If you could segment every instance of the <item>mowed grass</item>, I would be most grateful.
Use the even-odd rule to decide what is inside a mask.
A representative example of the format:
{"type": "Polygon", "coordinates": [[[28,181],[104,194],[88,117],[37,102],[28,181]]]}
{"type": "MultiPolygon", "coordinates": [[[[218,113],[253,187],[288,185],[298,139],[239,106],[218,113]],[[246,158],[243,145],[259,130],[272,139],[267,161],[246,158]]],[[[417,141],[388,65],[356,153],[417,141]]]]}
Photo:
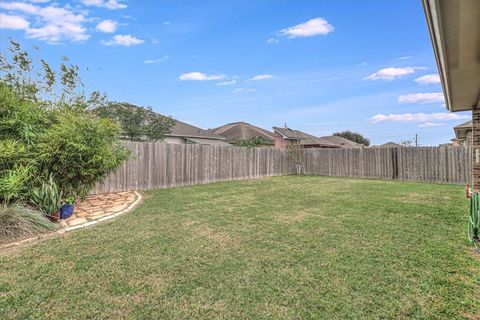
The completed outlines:
{"type": "Polygon", "coordinates": [[[474,319],[480,317],[480,261],[466,241],[465,231],[468,207],[463,188],[458,186],[317,177],[279,177],[268,179],[230,182],[200,186],[145,192],[145,202],[134,211],[113,221],[60,238],[49,240],[0,256],[0,318],[37,319],[389,319],[474,319]]]}

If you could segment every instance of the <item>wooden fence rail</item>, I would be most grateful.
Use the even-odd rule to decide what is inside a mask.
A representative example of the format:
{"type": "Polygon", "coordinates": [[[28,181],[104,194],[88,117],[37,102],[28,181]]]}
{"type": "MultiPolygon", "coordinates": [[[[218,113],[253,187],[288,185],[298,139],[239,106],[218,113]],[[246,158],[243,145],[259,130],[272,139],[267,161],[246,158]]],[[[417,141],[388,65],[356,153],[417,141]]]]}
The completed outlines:
{"type": "Polygon", "coordinates": [[[461,147],[422,147],[410,148],[376,148],[354,149],[313,149],[305,150],[304,157],[305,174],[314,175],[370,178],[441,183],[464,184],[468,183],[470,175],[471,153],[469,149],[461,147]]]}
{"type": "MultiPolygon", "coordinates": [[[[297,166],[291,154],[286,151],[270,148],[246,148],[226,146],[193,145],[137,142],[126,142],[127,146],[132,150],[132,157],[102,183],[98,183],[92,191],[93,194],[133,190],[147,190],[208,183],[221,181],[247,179],[261,177],[297,174],[297,166]]],[[[442,147],[440,148],[377,148],[355,149],[307,149],[304,153],[304,173],[310,175],[336,176],[419,181],[441,183],[468,184],[470,173],[471,154],[468,149],[459,147],[442,147]]]]}
{"type": "Polygon", "coordinates": [[[96,194],[101,193],[134,190],[146,190],[208,183],[212,182],[294,174],[296,173],[294,162],[286,151],[270,148],[243,148],[239,147],[184,144],[176,144],[133,142],[126,142],[127,146],[132,150],[132,157],[102,183],[97,184],[92,192],[96,194]]]}

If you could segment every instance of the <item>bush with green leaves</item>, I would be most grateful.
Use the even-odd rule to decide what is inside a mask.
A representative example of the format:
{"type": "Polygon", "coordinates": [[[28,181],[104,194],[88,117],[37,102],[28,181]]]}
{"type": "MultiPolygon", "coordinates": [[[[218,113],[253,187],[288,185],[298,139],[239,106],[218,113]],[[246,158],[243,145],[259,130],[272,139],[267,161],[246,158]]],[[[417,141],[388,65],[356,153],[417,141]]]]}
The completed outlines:
{"type": "Polygon", "coordinates": [[[78,75],[79,67],[62,63],[59,72],[55,72],[44,60],[36,64],[32,62],[27,52],[22,50],[18,42],[12,41],[10,51],[10,60],[0,54],[0,202],[12,203],[18,201],[31,202],[32,190],[37,190],[51,178],[65,197],[81,197],[87,194],[96,182],[100,181],[117,168],[128,156],[128,151],[120,141],[120,125],[113,120],[97,117],[91,111],[106,103],[105,97],[96,92],[87,97],[82,90],[82,85],[78,75]],[[35,66],[41,66],[41,71],[36,70],[35,66]]]}
{"type": "Polygon", "coordinates": [[[17,239],[51,231],[56,230],[57,226],[46,218],[43,214],[30,208],[18,204],[8,205],[2,204],[4,205],[0,205],[0,243],[5,243],[13,241],[17,239]]]}
{"type": "Polygon", "coordinates": [[[55,122],[46,132],[38,146],[38,156],[42,169],[52,175],[65,196],[85,196],[96,182],[104,179],[128,157],[128,152],[123,143],[119,140],[120,128],[116,123],[108,119],[100,119],[90,114],[81,114],[70,110],[54,111],[55,122]]]}
{"type": "Polygon", "coordinates": [[[270,140],[260,136],[256,136],[249,139],[237,140],[234,144],[235,146],[246,147],[253,147],[268,146],[273,145],[273,142],[270,140]]]}
{"type": "Polygon", "coordinates": [[[362,134],[346,130],[347,131],[337,132],[332,135],[335,136],[339,136],[349,140],[357,143],[362,144],[365,146],[369,146],[370,144],[370,140],[364,137],[362,134]]]}
{"type": "Polygon", "coordinates": [[[60,209],[62,205],[62,191],[60,191],[57,185],[51,175],[47,181],[43,181],[41,186],[34,189],[31,193],[31,202],[42,212],[47,215],[52,215],[60,209]]]}

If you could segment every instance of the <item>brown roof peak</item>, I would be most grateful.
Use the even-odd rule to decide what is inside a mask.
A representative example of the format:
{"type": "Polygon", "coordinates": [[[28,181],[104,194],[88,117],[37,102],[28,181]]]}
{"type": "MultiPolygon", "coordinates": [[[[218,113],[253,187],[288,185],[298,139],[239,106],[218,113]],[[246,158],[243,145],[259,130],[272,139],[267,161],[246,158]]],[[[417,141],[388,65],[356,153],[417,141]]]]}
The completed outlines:
{"type": "Polygon", "coordinates": [[[224,137],[228,143],[233,143],[239,140],[243,140],[252,138],[257,137],[261,137],[267,139],[273,143],[273,133],[269,131],[251,124],[243,121],[238,121],[240,122],[235,122],[226,124],[217,128],[210,130],[215,133],[224,137]]]}

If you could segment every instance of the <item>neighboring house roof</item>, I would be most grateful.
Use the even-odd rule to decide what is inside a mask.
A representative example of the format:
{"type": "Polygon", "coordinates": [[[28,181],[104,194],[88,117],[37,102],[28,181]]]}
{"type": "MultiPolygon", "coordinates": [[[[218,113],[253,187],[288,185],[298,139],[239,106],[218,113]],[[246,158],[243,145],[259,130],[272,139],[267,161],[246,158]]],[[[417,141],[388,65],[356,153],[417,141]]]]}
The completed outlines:
{"type": "Polygon", "coordinates": [[[299,141],[300,145],[315,145],[325,147],[339,148],[341,146],[322,138],[316,137],[312,135],[302,132],[298,130],[293,130],[289,128],[273,127],[274,131],[279,133],[285,139],[290,140],[294,140],[299,141]]]}
{"type": "Polygon", "coordinates": [[[469,131],[472,131],[472,119],[454,127],[455,134],[457,139],[460,139],[465,140],[469,131]]]}
{"type": "Polygon", "coordinates": [[[225,141],[229,143],[233,143],[239,140],[243,140],[250,139],[256,137],[261,137],[270,141],[273,145],[274,139],[273,133],[264,129],[245,122],[233,122],[235,123],[230,123],[211,130],[210,131],[221,136],[225,137],[225,141]]]}
{"type": "Polygon", "coordinates": [[[231,145],[222,140],[218,140],[206,138],[193,138],[187,137],[189,138],[185,138],[189,144],[190,143],[204,145],[214,145],[229,146],[231,145]]]}
{"type": "Polygon", "coordinates": [[[447,108],[451,111],[461,111],[473,109],[479,104],[480,88],[480,41],[480,1],[474,0],[451,1],[447,0],[423,0],[424,9],[441,80],[447,108]]]}
{"type": "Polygon", "coordinates": [[[323,136],[325,137],[321,137],[321,138],[333,143],[337,144],[344,148],[362,148],[365,146],[362,144],[360,144],[350,140],[343,137],[337,136],[323,136]]]}
{"type": "Polygon", "coordinates": [[[470,121],[467,121],[454,127],[456,129],[465,128],[472,129],[472,120],[468,120],[470,121]]]}
{"type": "Polygon", "coordinates": [[[189,137],[194,138],[203,138],[219,140],[224,140],[226,139],[222,136],[214,133],[209,130],[202,129],[186,123],[178,120],[174,120],[175,124],[170,133],[165,136],[181,137],[185,138],[189,137]]]}
{"type": "Polygon", "coordinates": [[[393,142],[387,142],[387,143],[380,145],[374,146],[377,147],[381,148],[394,147],[403,147],[403,146],[397,143],[393,142]]]}

